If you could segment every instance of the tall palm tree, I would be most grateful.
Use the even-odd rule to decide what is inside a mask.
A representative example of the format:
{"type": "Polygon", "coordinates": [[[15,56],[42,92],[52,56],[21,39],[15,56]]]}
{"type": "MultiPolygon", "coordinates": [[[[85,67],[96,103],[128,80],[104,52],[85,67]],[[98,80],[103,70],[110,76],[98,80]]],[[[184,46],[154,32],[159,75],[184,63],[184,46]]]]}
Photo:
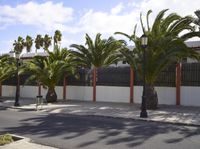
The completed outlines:
{"type": "Polygon", "coordinates": [[[48,50],[51,44],[52,37],[50,37],[50,36],[46,34],[43,39],[43,47],[45,51],[49,51],[48,50]]]}
{"type": "Polygon", "coordinates": [[[33,41],[32,36],[31,38],[28,34],[26,37],[26,39],[24,43],[24,47],[26,47],[26,49],[27,53],[31,51],[31,48],[33,44],[33,41]]]}
{"type": "Polygon", "coordinates": [[[37,50],[41,48],[42,46],[43,48],[43,38],[40,34],[36,36],[35,43],[36,52],[37,54],[37,50]]]}
{"type": "Polygon", "coordinates": [[[54,42],[54,48],[56,46],[61,47],[59,46],[62,38],[62,33],[58,30],[56,30],[54,34],[54,38],[53,36],[54,42]]]}
{"type": "Polygon", "coordinates": [[[57,95],[55,91],[55,87],[58,82],[63,78],[66,73],[69,75],[74,73],[75,71],[74,63],[72,63],[71,55],[70,52],[65,49],[57,49],[52,52],[47,51],[49,55],[48,57],[36,56],[30,61],[27,62],[25,68],[24,66],[20,73],[29,73],[30,75],[26,82],[32,81],[35,80],[40,83],[43,87],[48,89],[48,91],[46,97],[47,102],[56,102],[57,100],[57,95]]]}
{"type": "Polygon", "coordinates": [[[96,101],[96,73],[98,68],[102,67],[106,67],[114,63],[116,63],[118,62],[120,58],[120,54],[119,49],[120,51],[121,46],[124,42],[116,40],[112,37],[110,37],[107,39],[101,39],[101,35],[99,32],[96,36],[95,40],[93,41],[87,33],[86,36],[86,42],[85,44],[86,46],[74,44],[71,45],[71,47],[77,49],[72,51],[73,55],[76,57],[75,59],[79,65],[85,67],[89,68],[93,70],[93,101],[96,101]]]}
{"type": "Polygon", "coordinates": [[[17,54],[21,54],[22,51],[24,47],[24,40],[20,35],[17,40],[15,40],[13,44],[14,48],[14,52],[17,54]]]}
{"type": "MultiPolygon", "coordinates": [[[[147,56],[146,65],[146,71],[145,78],[147,85],[147,108],[152,109],[156,109],[158,102],[157,92],[156,92],[154,87],[154,83],[158,77],[161,72],[172,63],[177,62],[181,62],[182,58],[189,57],[199,59],[199,54],[192,49],[186,46],[185,41],[192,37],[196,36],[200,37],[200,33],[195,31],[195,29],[192,24],[193,18],[188,16],[182,17],[176,14],[177,13],[172,13],[164,17],[167,9],[160,11],[151,26],[149,24],[149,15],[153,11],[149,10],[146,16],[147,20],[147,27],[144,26],[141,15],[140,16],[141,27],[143,32],[143,34],[147,35],[148,39],[148,44],[146,52],[146,58],[147,56]]],[[[144,48],[141,47],[141,43],[140,39],[136,34],[136,26],[132,35],[128,35],[124,33],[120,32],[116,32],[115,34],[120,34],[126,36],[130,40],[134,42],[135,48],[132,50],[125,48],[121,51],[124,56],[132,68],[138,72],[142,77],[144,74],[143,69],[144,60],[143,58],[144,48]]]]}

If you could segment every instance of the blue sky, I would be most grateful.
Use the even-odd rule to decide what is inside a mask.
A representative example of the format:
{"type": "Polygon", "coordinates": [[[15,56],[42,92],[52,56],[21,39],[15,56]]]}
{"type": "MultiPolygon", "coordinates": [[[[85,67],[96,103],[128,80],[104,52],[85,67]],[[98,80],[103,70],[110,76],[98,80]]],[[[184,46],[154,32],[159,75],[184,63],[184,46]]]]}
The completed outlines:
{"type": "MultiPolygon", "coordinates": [[[[112,36],[115,31],[120,31],[125,32],[131,34],[135,24],[139,22],[139,15],[141,11],[144,14],[150,9],[154,10],[151,19],[153,20],[155,16],[160,10],[168,8],[170,9],[169,12],[176,12],[181,15],[194,15],[194,11],[197,10],[200,5],[200,1],[193,1],[191,4],[191,0],[119,0],[47,0],[34,0],[30,1],[26,0],[1,0],[0,4],[0,53],[4,53],[9,51],[13,48],[12,45],[13,41],[19,36],[25,37],[27,35],[31,35],[34,39],[37,34],[48,34],[52,36],[55,30],[58,29],[62,31],[63,37],[62,46],[67,48],[70,44],[75,43],[84,44],[84,37],[86,32],[93,37],[99,32],[105,37],[112,36]]],[[[138,35],[140,36],[141,32],[138,28],[138,35]]],[[[121,38],[119,37],[113,35],[117,38],[121,38]]],[[[34,52],[34,47],[32,49],[34,52]]]]}

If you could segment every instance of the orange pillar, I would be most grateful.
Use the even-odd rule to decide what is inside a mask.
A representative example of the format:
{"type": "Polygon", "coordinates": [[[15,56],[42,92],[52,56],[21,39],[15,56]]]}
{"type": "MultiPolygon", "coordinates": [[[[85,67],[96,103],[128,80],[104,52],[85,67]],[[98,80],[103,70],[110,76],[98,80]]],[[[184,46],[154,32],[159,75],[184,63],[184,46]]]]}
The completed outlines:
{"type": "Polygon", "coordinates": [[[130,68],[130,103],[134,103],[134,98],[133,100],[134,94],[133,88],[134,80],[134,73],[132,68],[130,68]]]}
{"type": "Polygon", "coordinates": [[[180,100],[181,86],[181,63],[177,63],[176,66],[176,105],[180,105],[180,100]]]}
{"type": "Polygon", "coordinates": [[[96,68],[93,68],[93,102],[96,102],[96,68]]]}
{"type": "Polygon", "coordinates": [[[63,100],[66,100],[66,76],[64,76],[63,83],[63,100]]]}

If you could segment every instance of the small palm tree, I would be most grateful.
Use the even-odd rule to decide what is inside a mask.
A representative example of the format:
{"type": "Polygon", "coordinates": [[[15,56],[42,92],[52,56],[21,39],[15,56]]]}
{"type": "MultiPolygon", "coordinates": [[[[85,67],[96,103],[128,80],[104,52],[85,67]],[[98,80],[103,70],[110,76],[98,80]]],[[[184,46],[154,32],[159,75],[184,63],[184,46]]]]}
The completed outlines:
{"type": "Polygon", "coordinates": [[[0,85],[1,83],[1,82],[7,79],[13,75],[15,75],[16,69],[16,63],[14,59],[15,58],[12,58],[8,55],[2,55],[4,56],[0,56],[0,85]]]}
{"type": "MultiPolygon", "coordinates": [[[[187,47],[186,43],[184,42],[190,38],[197,36],[200,37],[200,33],[195,31],[194,25],[192,27],[193,18],[189,17],[190,16],[182,17],[174,13],[172,13],[165,17],[164,16],[167,9],[161,11],[157,16],[154,21],[152,26],[150,28],[149,21],[149,16],[152,11],[148,11],[146,16],[147,20],[147,25],[146,29],[142,22],[141,15],[140,18],[141,25],[143,32],[143,34],[147,35],[148,39],[148,44],[146,52],[146,58],[147,56],[146,65],[146,71],[145,78],[147,85],[147,91],[146,89],[147,94],[146,99],[147,97],[147,108],[152,109],[156,109],[158,102],[157,92],[155,91],[154,84],[160,73],[167,67],[171,64],[176,62],[180,62],[183,58],[188,57],[199,59],[199,54],[191,48],[187,47]]],[[[126,36],[130,40],[134,42],[135,48],[132,50],[125,48],[121,51],[124,56],[132,68],[138,72],[141,78],[144,74],[142,67],[143,68],[144,61],[143,56],[144,52],[144,48],[141,47],[141,43],[140,39],[136,34],[136,26],[132,35],[128,35],[124,33],[120,32],[116,32],[116,34],[120,34],[126,36]]]]}
{"type": "Polygon", "coordinates": [[[24,47],[26,47],[26,49],[27,53],[31,51],[31,48],[33,44],[33,41],[32,36],[31,38],[28,34],[26,37],[26,39],[24,43],[24,47]]]}
{"type": "Polygon", "coordinates": [[[57,100],[57,95],[55,91],[55,87],[58,82],[63,78],[66,73],[70,75],[73,74],[74,74],[75,70],[74,63],[72,63],[72,61],[71,54],[65,49],[57,49],[52,52],[47,51],[49,55],[48,57],[36,56],[30,61],[26,63],[26,64],[25,68],[24,66],[20,73],[29,73],[30,75],[26,82],[32,81],[35,80],[41,84],[44,88],[48,88],[48,91],[46,97],[47,102],[56,102],[57,100]]]}
{"type": "Polygon", "coordinates": [[[71,47],[77,49],[70,52],[75,56],[75,59],[80,66],[89,68],[93,70],[93,101],[96,101],[96,73],[98,68],[102,67],[106,67],[114,63],[117,63],[120,59],[120,52],[119,52],[121,47],[124,42],[116,40],[112,37],[110,37],[107,39],[101,39],[101,34],[98,33],[96,36],[95,40],[93,41],[87,33],[86,36],[86,46],[74,44],[71,45],[71,47]]]}

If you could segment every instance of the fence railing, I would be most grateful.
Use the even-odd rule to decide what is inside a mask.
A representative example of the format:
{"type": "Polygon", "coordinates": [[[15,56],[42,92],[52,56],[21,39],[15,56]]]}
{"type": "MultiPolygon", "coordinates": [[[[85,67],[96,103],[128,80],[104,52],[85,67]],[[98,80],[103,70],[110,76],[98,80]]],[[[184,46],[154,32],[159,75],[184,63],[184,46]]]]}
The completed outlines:
{"type": "MultiPolygon", "coordinates": [[[[130,67],[110,67],[106,68],[99,68],[97,74],[97,85],[108,86],[129,86],[130,84],[130,67]]],[[[182,64],[181,81],[181,85],[186,86],[200,86],[200,63],[184,63],[182,64]]],[[[162,86],[175,87],[176,69],[176,65],[174,64],[168,67],[168,68],[161,72],[155,83],[155,86],[162,86]]],[[[68,76],[67,79],[67,85],[84,86],[91,86],[92,84],[92,71],[88,69],[80,69],[79,72],[79,78],[75,78],[74,76],[68,76]]],[[[140,86],[144,83],[143,82],[140,78],[137,72],[134,72],[134,85],[139,86],[140,86]]],[[[15,85],[16,83],[15,75],[14,77],[8,79],[2,82],[2,85],[15,85]]],[[[25,75],[21,75],[20,78],[20,85],[24,85],[25,82],[29,75],[27,74],[25,75]]],[[[61,79],[58,84],[58,86],[62,86],[63,84],[63,79],[61,79]]],[[[28,84],[28,85],[32,85],[34,86],[38,84],[34,81],[28,84]]]]}
{"type": "Polygon", "coordinates": [[[181,81],[182,79],[182,85],[185,86],[200,86],[200,63],[183,63],[182,66],[182,76],[181,81]]]}

